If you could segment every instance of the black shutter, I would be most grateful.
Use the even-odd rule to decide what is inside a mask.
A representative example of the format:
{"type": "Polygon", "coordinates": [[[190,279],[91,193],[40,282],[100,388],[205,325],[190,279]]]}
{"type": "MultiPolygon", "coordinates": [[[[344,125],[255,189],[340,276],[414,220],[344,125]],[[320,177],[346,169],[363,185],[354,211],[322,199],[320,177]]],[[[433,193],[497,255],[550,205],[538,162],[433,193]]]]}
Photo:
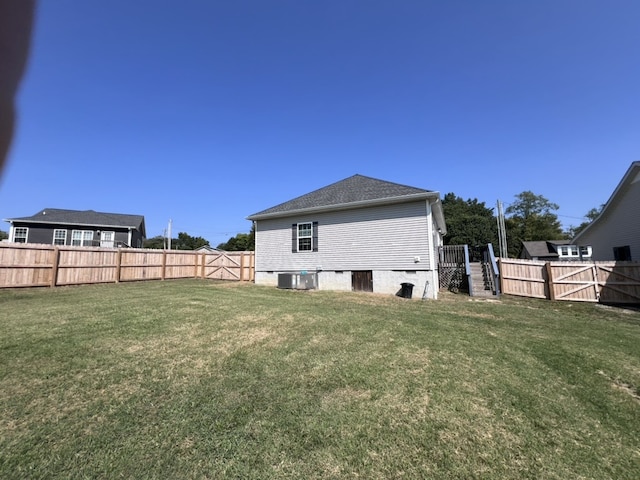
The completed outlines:
{"type": "Polygon", "coordinates": [[[297,242],[297,224],[292,224],[292,253],[296,253],[298,249],[297,242]]]}
{"type": "Polygon", "coordinates": [[[313,221],[312,241],[312,248],[314,252],[318,251],[318,221],[314,222],[313,221]]]}

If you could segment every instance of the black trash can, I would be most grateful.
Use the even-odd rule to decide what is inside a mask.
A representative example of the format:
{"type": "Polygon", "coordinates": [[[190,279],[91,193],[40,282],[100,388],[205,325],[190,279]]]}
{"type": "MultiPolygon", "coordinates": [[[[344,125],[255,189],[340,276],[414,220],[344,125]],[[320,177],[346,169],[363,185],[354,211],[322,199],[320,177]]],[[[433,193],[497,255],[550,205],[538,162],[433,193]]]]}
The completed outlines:
{"type": "Polygon", "coordinates": [[[412,298],[412,293],[414,285],[415,284],[409,283],[402,283],[401,285],[402,287],[400,296],[404,298],[408,298],[408,299],[412,298]]]}

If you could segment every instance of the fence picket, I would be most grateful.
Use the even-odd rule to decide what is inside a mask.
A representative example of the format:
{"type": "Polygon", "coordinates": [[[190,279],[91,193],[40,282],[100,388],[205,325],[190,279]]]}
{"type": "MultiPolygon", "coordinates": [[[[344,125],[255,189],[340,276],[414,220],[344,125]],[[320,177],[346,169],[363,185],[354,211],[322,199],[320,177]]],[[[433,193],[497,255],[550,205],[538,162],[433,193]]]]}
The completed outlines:
{"type": "Polygon", "coordinates": [[[529,260],[501,258],[499,263],[503,294],[568,301],[618,303],[640,303],[640,263],[630,262],[544,262],[529,260]],[[544,293],[540,287],[544,285],[544,293]]]}
{"type": "Polygon", "coordinates": [[[18,244],[5,242],[0,244],[0,288],[71,285],[76,284],[113,283],[142,280],[188,278],[212,278],[212,273],[217,272],[216,279],[241,281],[245,280],[252,281],[255,277],[254,252],[219,252],[211,253],[190,251],[139,249],[119,249],[95,247],[77,247],[34,244],[18,244]]]}

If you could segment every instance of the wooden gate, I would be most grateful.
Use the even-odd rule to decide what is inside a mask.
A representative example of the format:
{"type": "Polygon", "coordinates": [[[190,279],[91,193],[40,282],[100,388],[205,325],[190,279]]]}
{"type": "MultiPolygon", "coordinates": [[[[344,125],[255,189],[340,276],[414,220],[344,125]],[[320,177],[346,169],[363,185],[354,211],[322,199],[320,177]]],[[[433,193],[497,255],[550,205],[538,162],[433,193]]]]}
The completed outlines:
{"type": "Polygon", "coordinates": [[[547,269],[549,281],[550,298],[554,300],[565,300],[610,303],[640,303],[640,265],[627,262],[600,262],[584,264],[576,264],[569,262],[554,262],[548,264],[547,269]]]}
{"type": "Polygon", "coordinates": [[[599,301],[603,303],[640,303],[640,264],[628,262],[617,262],[614,264],[596,264],[600,288],[599,301]]]}
{"type": "Polygon", "coordinates": [[[226,280],[245,281],[252,281],[254,268],[254,252],[219,252],[204,255],[202,273],[203,278],[226,280]]]}
{"type": "Polygon", "coordinates": [[[373,292],[373,286],[372,271],[352,271],[352,290],[355,291],[373,292]]]}
{"type": "Polygon", "coordinates": [[[581,262],[565,261],[545,262],[529,260],[500,258],[499,262],[501,286],[502,292],[507,294],[556,300],[610,303],[631,304],[640,304],[640,263],[632,262],[581,262]]]}

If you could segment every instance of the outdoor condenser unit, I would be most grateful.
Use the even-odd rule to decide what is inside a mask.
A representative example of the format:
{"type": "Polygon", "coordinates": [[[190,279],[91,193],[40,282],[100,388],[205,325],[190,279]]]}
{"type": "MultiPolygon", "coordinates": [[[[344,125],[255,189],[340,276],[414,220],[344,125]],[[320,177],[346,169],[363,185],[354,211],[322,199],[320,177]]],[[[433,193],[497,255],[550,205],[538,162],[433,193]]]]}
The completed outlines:
{"type": "Polygon", "coordinates": [[[298,284],[296,288],[301,289],[314,289],[315,287],[315,279],[313,274],[300,274],[299,277],[298,284]]]}
{"type": "Polygon", "coordinates": [[[294,288],[294,274],[286,273],[282,273],[278,274],[278,288],[285,289],[289,289],[294,288]]]}

